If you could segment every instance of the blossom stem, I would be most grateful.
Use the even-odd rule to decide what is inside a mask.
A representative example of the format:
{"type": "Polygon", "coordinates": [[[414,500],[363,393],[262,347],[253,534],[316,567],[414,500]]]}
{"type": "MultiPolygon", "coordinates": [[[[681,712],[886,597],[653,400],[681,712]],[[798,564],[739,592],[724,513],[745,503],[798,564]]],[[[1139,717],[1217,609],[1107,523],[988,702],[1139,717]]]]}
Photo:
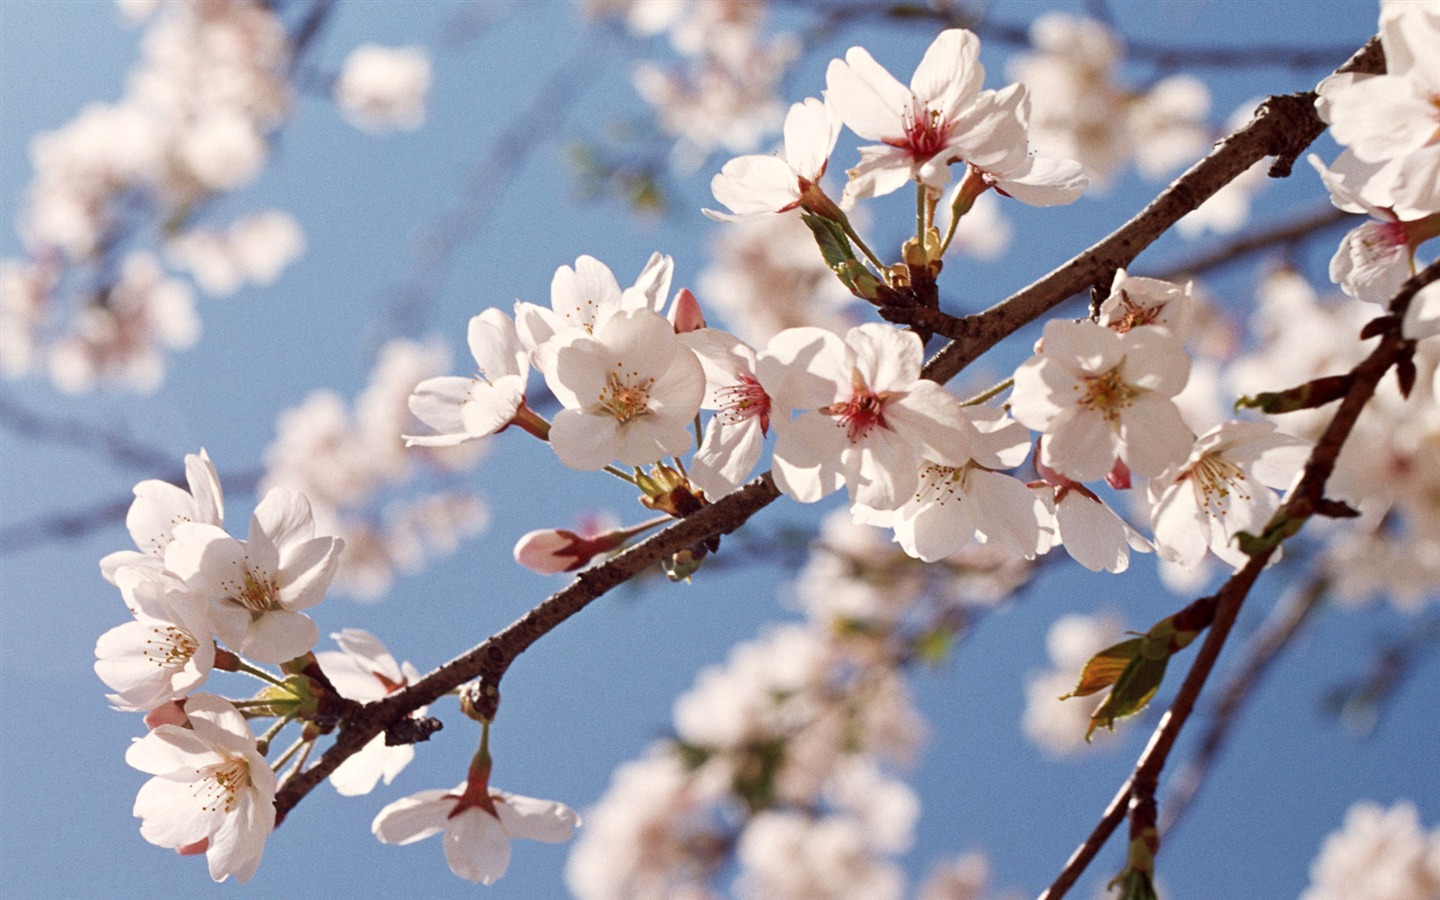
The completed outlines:
{"type": "Polygon", "coordinates": [[[1015,385],[1013,376],[992,387],[962,402],[961,406],[974,406],[985,402],[997,396],[1015,385]]]}
{"type": "Polygon", "coordinates": [[[988,187],[976,169],[967,168],[967,174],[958,189],[951,205],[950,218],[944,239],[941,244],[940,255],[944,255],[954,237],[960,220],[972,208],[977,197],[988,187]]]}
{"type": "Polygon", "coordinates": [[[297,774],[303,770],[309,759],[316,743],[314,737],[306,738],[301,737],[304,745],[302,751],[291,767],[289,772],[280,780],[283,782],[287,782],[297,774]]]}
{"type": "Polygon", "coordinates": [[[849,221],[848,216],[839,220],[845,233],[873,266],[877,272],[884,272],[886,267],[864,241],[849,221]]]}
{"type": "MultiPolygon", "coordinates": [[[[289,689],[283,681],[269,673],[237,658],[234,671],[243,672],[275,686],[289,689]]],[[[237,707],[241,704],[236,703],[237,707]]]]}
{"type": "Polygon", "coordinates": [[[549,441],[549,434],[551,426],[550,422],[529,408],[523,399],[510,424],[514,424],[528,433],[543,441],[549,441]]]}
{"type": "Polygon", "coordinates": [[[607,465],[603,467],[603,471],[613,475],[635,486],[637,483],[634,477],[625,473],[612,465],[607,465]]]}
{"type": "Polygon", "coordinates": [[[916,204],[916,222],[917,226],[916,239],[923,245],[927,225],[926,220],[926,201],[927,189],[924,183],[917,181],[916,204]]]}
{"type": "MultiPolygon", "coordinates": [[[[294,719],[294,714],[286,714],[278,719],[257,739],[256,744],[257,751],[263,756],[268,753],[270,743],[288,723],[294,719]]],[[[284,763],[284,756],[271,767],[277,768],[284,763]]],[[[287,756],[291,752],[287,750],[287,756]]]]}
{"type": "Polygon", "coordinates": [[[305,737],[303,735],[294,742],[280,755],[272,766],[272,769],[277,772],[282,768],[303,748],[313,745],[314,739],[305,737]]]}

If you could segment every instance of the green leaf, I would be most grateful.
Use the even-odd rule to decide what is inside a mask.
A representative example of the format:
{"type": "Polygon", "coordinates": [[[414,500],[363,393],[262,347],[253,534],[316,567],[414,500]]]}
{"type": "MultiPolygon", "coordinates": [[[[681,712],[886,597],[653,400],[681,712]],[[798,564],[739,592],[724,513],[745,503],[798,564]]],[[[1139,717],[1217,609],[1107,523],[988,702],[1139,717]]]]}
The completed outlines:
{"type": "Polygon", "coordinates": [[[833,270],[838,266],[845,266],[848,261],[855,260],[856,256],[843,228],[839,223],[805,212],[801,217],[814,236],[827,266],[833,270]]]}
{"type": "Polygon", "coordinates": [[[1144,652],[1137,652],[1131,659],[1105,699],[1091,715],[1090,724],[1086,734],[1087,742],[1098,727],[1105,727],[1113,731],[1115,720],[1136,714],[1145,708],[1160,686],[1168,665],[1169,655],[1165,654],[1158,659],[1149,657],[1144,652]]]}
{"type": "Polygon", "coordinates": [[[1115,684],[1127,667],[1130,662],[1140,651],[1143,638],[1135,637],[1109,647],[1096,654],[1083,667],[1079,681],[1074,689],[1059,699],[1088,696],[1115,684]]]}

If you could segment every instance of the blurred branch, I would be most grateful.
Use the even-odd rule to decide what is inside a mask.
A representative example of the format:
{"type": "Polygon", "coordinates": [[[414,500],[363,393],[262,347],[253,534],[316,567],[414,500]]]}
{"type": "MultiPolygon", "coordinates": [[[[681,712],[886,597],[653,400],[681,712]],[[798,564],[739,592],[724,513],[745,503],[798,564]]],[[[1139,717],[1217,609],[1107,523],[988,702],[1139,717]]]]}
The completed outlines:
{"type": "MultiPolygon", "coordinates": [[[[52,540],[78,539],[100,529],[123,523],[133,498],[131,494],[73,512],[49,514],[0,528],[0,555],[23,552],[52,540]]],[[[227,495],[242,495],[254,492],[263,473],[258,470],[227,474],[225,484],[227,495]]],[[[184,472],[175,472],[162,479],[183,488],[187,486],[184,472]]],[[[167,456],[164,466],[173,466],[173,458],[167,456]]]]}
{"type": "Polygon", "coordinates": [[[539,145],[558,134],[567,117],[586,92],[580,86],[594,82],[597,67],[608,58],[603,49],[609,44],[596,33],[589,33],[535,91],[524,109],[497,135],[471,173],[456,204],[420,237],[408,280],[390,306],[383,326],[386,330],[405,332],[421,318],[424,308],[441,292],[454,264],[456,250],[478,239],[493,219],[495,210],[539,145]]]}
{"type": "Polygon", "coordinates": [[[1356,218],[1355,214],[1327,205],[1326,207],[1298,217],[1294,221],[1255,231],[1193,258],[1164,268],[1158,273],[1150,276],[1166,280],[1173,280],[1190,275],[1196,275],[1237,262],[1251,254],[1276,247],[1291,247],[1341,224],[1348,223],[1356,218]]]}
{"type": "MultiPolygon", "coordinates": [[[[1108,285],[1116,269],[1129,266],[1142,251],[1179,220],[1260,159],[1276,155],[1270,174],[1277,177],[1287,175],[1294,160],[1326,127],[1314,109],[1315,93],[1305,93],[1271,97],[1261,105],[1251,122],[1219,143],[1214,150],[1167,187],[1143,210],[1111,234],[1029,286],[992,307],[973,315],[958,318],[929,307],[888,308],[881,312],[895,322],[925,329],[952,339],[926,366],[926,376],[943,383],[1008,335],[1094,284],[1108,285]]],[[[1373,38],[1337,71],[1384,72],[1384,60],[1378,38],[1373,38]]]]}
{"type": "Polygon", "coordinates": [[[1358,735],[1366,735],[1376,726],[1387,702],[1406,678],[1414,672],[1427,653],[1433,652],[1440,643],[1440,615],[1432,615],[1418,622],[1408,634],[1387,643],[1370,663],[1368,672],[1361,678],[1333,689],[1327,699],[1347,728],[1358,735]]]}
{"type": "Polygon", "coordinates": [[[118,465],[152,472],[164,470],[174,465],[174,455],[138,441],[121,431],[105,428],[85,421],[47,417],[25,407],[4,391],[0,391],[0,425],[23,439],[67,447],[93,454],[118,465]]]}
{"type": "Polygon", "coordinates": [[[1325,577],[1316,575],[1301,588],[1288,592],[1270,615],[1259,633],[1251,643],[1247,656],[1222,689],[1199,746],[1189,761],[1174,777],[1174,788],[1165,806],[1165,813],[1160,826],[1161,836],[1167,836],[1187,811],[1204,783],[1232,731],[1236,717],[1276,658],[1287,648],[1313,613],[1324,601],[1329,585],[1325,577]]]}
{"type": "MultiPolygon", "coordinates": [[[[1117,34],[1123,42],[1125,57],[1164,68],[1307,68],[1328,67],[1353,52],[1353,47],[1340,45],[1303,47],[1285,44],[1238,46],[1189,46],[1125,38],[1102,0],[1087,0],[1085,7],[1090,18],[1100,21],[1117,34]]],[[[983,4],[900,2],[888,4],[869,2],[838,3],[827,0],[784,0],[783,4],[816,12],[821,18],[815,30],[820,35],[832,34],[851,24],[869,22],[924,25],[933,28],[966,28],[985,40],[1023,48],[1031,47],[1029,25],[1015,25],[993,21],[985,16],[983,4]]]]}
{"type": "Polygon", "coordinates": [[[1435,262],[1406,283],[1391,302],[1388,328],[1374,350],[1351,371],[1352,381],[1335,414],[1313,448],[1299,482],[1261,533],[1242,543],[1250,559],[1217,592],[1214,615],[1197,658],[1130,775],[1104,811],[1098,824],[1072,855],[1054,882],[1041,894],[1041,900],[1058,900],[1068,892],[1128,812],[1153,813],[1155,787],[1172,749],[1190,715],[1251,588],[1282,542],[1298,532],[1309,518],[1330,508],[1323,493],[1343,446],[1384,374],[1414,354],[1414,342],[1402,338],[1399,325],[1412,298],[1427,284],[1440,280],[1440,262],[1435,262]]]}

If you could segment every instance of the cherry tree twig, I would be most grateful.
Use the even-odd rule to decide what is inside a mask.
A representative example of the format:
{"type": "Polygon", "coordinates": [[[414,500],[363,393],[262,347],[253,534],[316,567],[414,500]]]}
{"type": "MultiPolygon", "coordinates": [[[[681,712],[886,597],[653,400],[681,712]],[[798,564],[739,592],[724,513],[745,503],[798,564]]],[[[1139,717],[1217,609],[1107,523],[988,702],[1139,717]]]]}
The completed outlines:
{"type": "MultiPolygon", "coordinates": [[[[341,712],[342,726],[334,745],[307,769],[284,782],[274,800],[282,819],[310,790],[370,740],[421,706],[478,677],[495,687],[514,659],[534,642],[603,594],[671,555],[702,540],[733,531],[781,495],[768,473],[588,571],[501,631],[403,689],[369,705],[345,703],[341,712]]],[[[1279,168],[1284,168],[1326,127],[1314,112],[1314,94],[1272,98],[1262,108],[1255,121],[1221,143],[1218,149],[1184,174],[1135,217],[1105,239],[1039,281],[980,315],[978,326],[964,326],[957,338],[926,365],[925,376],[943,383],[995,343],[1121,265],[1125,265],[1183,215],[1263,156],[1280,154],[1279,168]]],[[[1231,618],[1269,554],[1258,555],[1220,592],[1220,607],[1231,618]]],[[[1383,56],[1377,40],[1371,40],[1341,70],[1383,71],[1383,56]]],[[[1298,489],[1284,509],[1309,515],[1320,498],[1298,489]]],[[[1213,636],[1229,632],[1219,613],[1199,657],[1219,655],[1213,636]]],[[[1359,397],[1359,377],[1350,394],[1359,397]]],[[[1340,446],[1331,447],[1330,466],[1340,446]]],[[[1187,701],[1193,706],[1198,683],[1187,701]]],[[[1388,337],[1380,347],[1394,349],[1388,337]]]]}
{"type": "Polygon", "coordinates": [[[1226,641],[1245,598],[1281,543],[1298,531],[1307,519],[1326,510],[1324,490],[1347,438],[1385,373],[1414,352],[1414,342],[1401,337],[1400,323],[1412,297],[1424,286],[1440,279],[1440,261],[1435,262],[1405,284],[1390,304],[1391,324],[1378,346],[1350,372],[1350,385],[1332,419],[1311,452],[1297,486],[1268,523],[1256,549],[1249,551],[1249,560],[1213,596],[1214,614],[1205,639],[1189,672],[1130,775],[1104,811],[1098,824],[1072,855],[1054,882],[1041,895],[1040,900],[1058,900],[1066,894],[1129,812],[1154,815],[1154,794],[1159,776],[1226,641]]]}
{"type": "Polygon", "coordinates": [[[1189,275],[1196,275],[1237,262],[1254,253],[1276,247],[1290,247],[1339,225],[1356,219],[1356,215],[1328,205],[1323,208],[1281,224],[1248,234],[1190,259],[1165,267],[1156,273],[1143,273],[1164,280],[1172,280],[1189,275]]]}

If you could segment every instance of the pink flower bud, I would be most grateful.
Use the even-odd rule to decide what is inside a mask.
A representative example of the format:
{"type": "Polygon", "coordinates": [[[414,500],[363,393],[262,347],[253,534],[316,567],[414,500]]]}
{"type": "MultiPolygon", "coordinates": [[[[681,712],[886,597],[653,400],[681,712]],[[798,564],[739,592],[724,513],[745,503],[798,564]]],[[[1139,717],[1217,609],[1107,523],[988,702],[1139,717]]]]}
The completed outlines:
{"type": "Polygon", "coordinates": [[[699,330],[708,326],[697,299],[689,289],[681,289],[677,294],[671,306],[668,317],[677,334],[699,330]]]}
{"type": "Polygon", "coordinates": [[[1123,460],[1117,458],[1111,470],[1106,476],[1105,480],[1109,486],[1117,490],[1131,490],[1131,472],[1123,460]]]}
{"type": "Polygon", "coordinates": [[[596,556],[620,547],[630,534],[626,531],[613,531],[593,537],[583,537],[569,530],[557,529],[541,529],[527,533],[519,539],[513,551],[516,562],[533,571],[543,574],[554,574],[576,570],[586,565],[596,556]]]}
{"type": "Polygon", "coordinates": [[[144,717],[144,722],[148,730],[153,730],[161,725],[187,726],[189,721],[183,707],[184,699],[169,701],[149,711],[144,717]]]}
{"type": "Polygon", "coordinates": [[[210,837],[205,837],[191,844],[181,846],[176,848],[176,851],[179,855],[186,856],[198,855],[204,853],[208,850],[210,837]]]}

